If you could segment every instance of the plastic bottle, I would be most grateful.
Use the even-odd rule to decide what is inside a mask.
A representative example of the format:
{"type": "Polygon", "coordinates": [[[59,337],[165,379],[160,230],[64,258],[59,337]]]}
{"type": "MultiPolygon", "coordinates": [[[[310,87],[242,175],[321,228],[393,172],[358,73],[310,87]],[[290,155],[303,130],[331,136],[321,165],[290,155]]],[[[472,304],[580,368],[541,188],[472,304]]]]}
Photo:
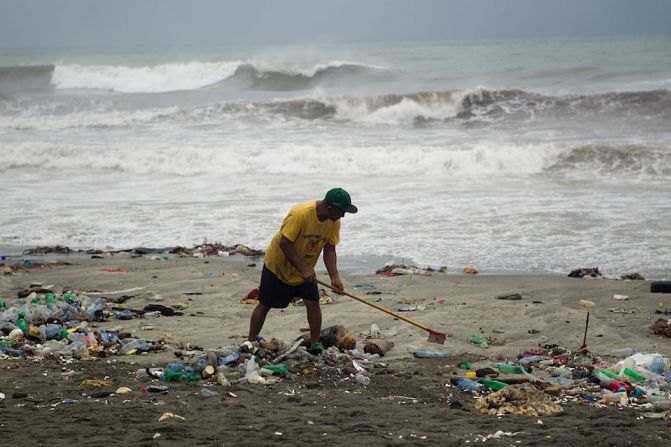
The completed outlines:
{"type": "Polygon", "coordinates": [[[370,378],[359,372],[355,377],[356,382],[364,386],[366,386],[370,384],[370,378]]]}
{"type": "Polygon", "coordinates": [[[531,355],[533,356],[523,357],[518,360],[519,365],[527,365],[532,363],[536,363],[541,361],[545,358],[544,357],[539,355],[531,355]]]}
{"type": "Polygon", "coordinates": [[[483,348],[487,348],[489,345],[489,341],[483,337],[479,335],[475,334],[473,334],[469,336],[469,341],[479,345],[479,346],[483,348]]]}
{"type": "Polygon", "coordinates": [[[628,377],[637,382],[640,382],[645,381],[645,377],[639,374],[631,368],[624,368],[623,373],[628,377]]]}
{"type": "Polygon", "coordinates": [[[195,369],[202,372],[208,365],[208,362],[206,358],[202,358],[198,360],[195,365],[195,369]]]}
{"type": "Polygon", "coordinates": [[[58,337],[60,332],[63,330],[63,326],[56,324],[47,324],[45,327],[45,335],[47,339],[53,339],[58,337]]]}
{"type": "Polygon", "coordinates": [[[486,379],[484,378],[479,380],[482,385],[483,385],[490,390],[495,391],[499,391],[509,385],[507,384],[496,380],[490,379],[486,379]]]}
{"type": "Polygon", "coordinates": [[[481,384],[471,379],[467,378],[460,378],[453,381],[453,384],[457,386],[460,389],[464,391],[474,391],[476,392],[481,390],[482,386],[481,384]]]}
{"type": "Polygon", "coordinates": [[[599,381],[600,385],[605,388],[608,388],[610,384],[614,379],[605,374],[600,370],[597,370],[594,374],[595,378],[599,381]]]}
{"type": "Polygon", "coordinates": [[[598,372],[608,377],[613,380],[619,380],[620,378],[620,376],[614,372],[608,369],[602,369],[600,370],[596,370],[596,372],[598,372]]]}
{"type": "Polygon", "coordinates": [[[446,357],[446,353],[437,351],[413,351],[413,356],[417,358],[442,358],[446,357]]]}
{"type": "Polygon", "coordinates": [[[2,352],[10,356],[19,357],[25,357],[25,352],[21,350],[11,348],[3,346],[0,345],[0,352],[2,352]]]}
{"type": "Polygon", "coordinates": [[[261,383],[265,380],[261,378],[259,373],[259,369],[254,357],[253,356],[246,362],[245,373],[245,378],[249,381],[247,382],[254,384],[261,383]]]}
{"type": "Polygon", "coordinates": [[[261,368],[272,372],[272,374],[283,375],[287,373],[288,371],[286,364],[266,364],[261,368]]]}
{"type": "Polygon", "coordinates": [[[240,356],[240,352],[235,352],[231,354],[224,357],[219,358],[218,363],[221,366],[230,365],[228,364],[236,363],[240,356]]]}
{"type": "Polygon", "coordinates": [[[218,393],[212,390],[206,388],[202,388],[199,393],[201,397],[206,398],[215,397],[219,395],[218,393]]]}
{"type": "Polygon", "coordinates": [[[166,366],[166,370],[169,371],[183,373],[185,369],[186,368],[184,364],[180,363],[171,363],[166,366]]]}
{"type": "Polygon", "coordinates": [[[19,329],[21,329],[25,336],[26,335],[28,334],[28,326],[24,318],[22,317],[20,317],[17,321],[17,325],[19,329]]]}
{"type": "Polygon", "coordinates": [[[189,382],[189,377],[182,372],[167,370],[161,375],[161,379],[170,382],[179,382],[184,383],[189,382]]]}
{"type": "Polygon", "coordinates": [[[498,369],[500,373],[517,374],[523,374],[526,372],[522,366],[505,363],[501,363],[497,364],[497,369],[498,369]]]}
{"type": "Polygon", "coordinates": [[[161,316],[161,312],[159,311],[154,311],[150,312],[145,312],[142,316],[146,319],[153,319],[158,318],[161,316]]]}

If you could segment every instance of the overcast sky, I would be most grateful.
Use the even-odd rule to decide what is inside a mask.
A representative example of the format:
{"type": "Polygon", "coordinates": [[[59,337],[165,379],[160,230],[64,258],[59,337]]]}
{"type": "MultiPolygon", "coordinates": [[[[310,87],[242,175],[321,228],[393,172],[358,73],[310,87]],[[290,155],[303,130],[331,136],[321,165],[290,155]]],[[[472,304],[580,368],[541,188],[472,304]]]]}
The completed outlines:
{"type": "Polygon", "coordinates": [[[193,45],[217,45],[230,43],[289,44],[315,42],[387,41],[575,37],[630,35],[671,35],[671,0],[321,0],[112,0],[0,0],[0,47],[9,48],[58,47],[111,47],[193,45]]]}

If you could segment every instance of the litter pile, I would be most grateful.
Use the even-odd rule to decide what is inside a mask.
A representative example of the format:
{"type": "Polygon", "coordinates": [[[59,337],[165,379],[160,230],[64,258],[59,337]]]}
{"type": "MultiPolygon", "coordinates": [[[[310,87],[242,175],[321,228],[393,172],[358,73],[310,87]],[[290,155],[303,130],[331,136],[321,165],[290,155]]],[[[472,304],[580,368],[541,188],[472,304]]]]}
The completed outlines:
{"type": "Polygon", "coordinates": [[[535,416],[553,414],[562,411],[561,404],[570,401],[600,405],[622,405],[671,415],[671,373],[669,369],[669,359],[657,353],[634,354],[616,363],[612,364],[584,349],[574,352],[556,345],[546,345],[541,349],[522,353],[515,361],[498,363],[493,367],[486,367],[473,370],[468,362],[461,366],[467,370],[465,376],[452,379],[452,383],[462,390],[476,393],[491,392],[487,397],[478,400],[476,407],[485,414],[503,414],[510,413],[535,416]]]}
{"type": "Polygon", "coordinates": [[[131,354],[164,349],[163,343],[153,343],[132,337],[128,334],[113,331],[93,330],[89,323],[105,321],[110,318],[124,319],[139,318],[154,318],[160,315],[182,315],[171,308],[153,304],[147,306],[142,310],[123,308],[116,305],[131,297],[123,296],[115,300],[109,300],[103,297],[94,298],[74,290],[66,290],[56,292],[39,284],[32,284],[26,289],[18,292],[19,297],[8,307],[4,300],[0,300],[0,353],[15,357],[35,356],[46,357],[55,355],[78,358],[99,357],[118,354],[131,354]]]}
{"type": "MultiPolygon", "coordinates": [[[[102,297],[93,298],[73,290],[54,291],[40,284],[33,284],[19,293],[20,297],[8,305],[0,299],[0,356],[85,359],[115,355],[130,355],[173,348],[178,361],[167,364],[164,368],[143,368],[138,374],[167,382],[196,382],[209,379],[223,385],[253,383],[271,383],[301,375],[353,378],[358,383],[366,385],[377,371],[386,366],[377,362],[394,344],[385,340],[370,340],[363,352],[356,350],[356,338],[342,326],[328,327],[321,332],[321,341],[326,350],[320,354],[309,352],[308,336],[304,335],[291,344],[275,339],[268,341],[246,342],[241,345],[209,350],[170,346],[166,340],[155,342],[139,339],[117,331],[93,330],[91,322],[102,322],[109,319],[154,318],[159,315],[182,315],[169,307],[151,304],[141,311],[118,307],[118,303],[132,297],[124,296],[113,300],[102,297]]],[[[168,390],[167,386],[148,386],[146,391],[162,392],[168,390]]]]}

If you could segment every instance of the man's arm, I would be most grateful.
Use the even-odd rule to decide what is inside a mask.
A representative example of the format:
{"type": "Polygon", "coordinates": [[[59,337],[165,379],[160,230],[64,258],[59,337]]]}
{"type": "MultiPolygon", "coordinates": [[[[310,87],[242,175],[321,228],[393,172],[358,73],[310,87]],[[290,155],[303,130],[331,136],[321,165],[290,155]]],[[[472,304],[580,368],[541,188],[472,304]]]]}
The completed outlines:
{"type": "Polygon", "coordinates": [[[293,242],[292,242],[284,236],[282,236],[279,245],[285,257],[298,272],[305,282],[314,283],[316,282],[316,277],[315,273],[312,269],[308,269],[301,261],[298,255],[293,242]]]}
{"type": "Polygon", "coordinates": [[[331,284],[333,288],[342,293],[344,287],[339,277],[339,273],[337,267],[337,260],[336,249],[334,245],[328,243],[324,246],[323,253],[323,259],[331,280],[331,284]]]}

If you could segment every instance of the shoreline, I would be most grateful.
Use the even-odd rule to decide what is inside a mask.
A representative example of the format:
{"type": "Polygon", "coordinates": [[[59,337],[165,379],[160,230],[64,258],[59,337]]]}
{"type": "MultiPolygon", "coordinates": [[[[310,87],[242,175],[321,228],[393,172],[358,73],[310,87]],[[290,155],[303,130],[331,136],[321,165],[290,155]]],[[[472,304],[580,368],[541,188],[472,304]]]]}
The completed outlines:
{"type": "MultiPolygon", "coordinates": [[[[410,258],[400,256],[368,255],[338,255],[338,267],[342,273],[352,275],[362,275],[375,274],[377,270],[382,268],[389,264],[403,264],[431,270],[437,270],[446,266],[448,275],[464,276],[471,276],[463,272],[464,266],[449,265],[443,266],[416,263],[410,258]]],[[[22,261],[26,259],[55,259],[59,257],[90,259],[90,251],[101,251],[105,256],[126,253],[139,249],[149,250],[156,254],[166,254],[175,247],[137,247],[124,249],[110,248],[101,249],[95,248],[79,248],[73,249],[67,254],[53,253],[36,255],[22,254],[26,251],[41,247],[47,247],[52,248],[57,246],[28,246],[0,245],[0,255],[15,261],[22,261]]],[[[494,269],[482,268],[475,264],[479,276],[515,276],[562,277],[567,276],[569,272],[562,272],[527,269],[523,270],[509,269],[494,269]]],[[[254,256],[234,255],[227,258],[231,260],[243,262],[250,261],[262,265],[263,256],[254,256]]],[[[322,272],[326,270],[321,257],[316,266],[317,271],[322,272]]],[[[662,276],[660,277],[646,277],[645,280],[667,280],[670,276],[662,276]]],[[[603,279],[619,280],[620,278],[603,275],[603,279]]]]}

